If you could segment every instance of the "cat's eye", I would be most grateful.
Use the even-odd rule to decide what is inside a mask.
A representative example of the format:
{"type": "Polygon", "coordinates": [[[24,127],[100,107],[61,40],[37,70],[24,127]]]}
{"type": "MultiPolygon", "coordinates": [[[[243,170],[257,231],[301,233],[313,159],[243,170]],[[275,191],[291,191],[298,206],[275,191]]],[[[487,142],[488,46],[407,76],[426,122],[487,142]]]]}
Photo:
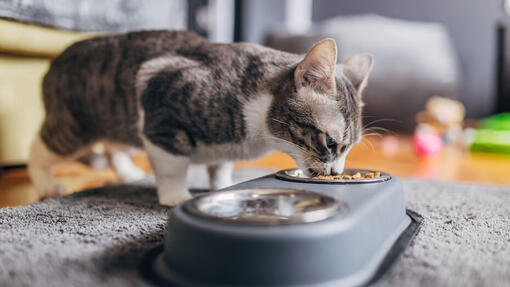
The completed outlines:
{"type": "Polygon", "coordinates": [[[345,151],[347,147],[346,145],[345,145],[341,147],[340,151],[341,153],[345,152],[345,151]]]}
{"type": "Polygon", "coordinates": [[[333,149],[335,148],[337,144],[335,140],[331,137],[328,135],[327,134],[326,143],[328,148],[333,149]]]}

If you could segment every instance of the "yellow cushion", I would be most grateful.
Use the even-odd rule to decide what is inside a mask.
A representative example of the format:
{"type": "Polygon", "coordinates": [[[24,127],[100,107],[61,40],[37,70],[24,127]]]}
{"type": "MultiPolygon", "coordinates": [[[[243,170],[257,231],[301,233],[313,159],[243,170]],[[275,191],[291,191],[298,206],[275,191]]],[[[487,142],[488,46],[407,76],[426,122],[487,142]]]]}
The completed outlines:
{"type": "Polygon", "coordinates": [[[50,59],[44,58],[24,57],[0,54],[0,164],[6,164],[22,162],[27,159],[30,143],[39,127],[43,118],[44,112],[42,107],[41,90],[41,84],[42,78],[49,66],[50,59]]]}
{"type": "Polygon", "coordinates": [[[59,30],[50,28],[4,20],[0,19],[0,53],[2,52],[11,54],[24,55],[46,57],[54,57],[71,44],[77,41],[88,38],[98,34],[90,33],[85,33],[59,30]]]}
{"type": "Polygon", "coordinates": [[[0,164],[22,163],[27,159],[30,145],[39,128],[44,116],[41,94],[41,85],[42,79],[49,66],[51,59],[56,56],[72,43],[96,35],[94,34],[59,30],[35,25],[26,24],[0,19],[0,164]]]}

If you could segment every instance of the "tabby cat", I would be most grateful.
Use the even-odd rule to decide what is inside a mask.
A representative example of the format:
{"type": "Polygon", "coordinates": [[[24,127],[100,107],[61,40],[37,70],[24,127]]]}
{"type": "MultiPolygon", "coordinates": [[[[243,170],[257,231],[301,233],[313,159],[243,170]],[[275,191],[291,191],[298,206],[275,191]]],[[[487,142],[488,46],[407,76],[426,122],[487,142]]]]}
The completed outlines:
{"type": "Polygon", "coordinates": [[[337,66],[337,48],[334,40],[326,39],[316,43],[306,55],[290,54],[254,44],[244,43],[225,44],[213,43],[190,32],[178,31],[142,31],[94,38],[73,44],[54,60],[43,81],[43,96],[46,116],[42,126],[31,147],[29,171],[32,180],[42,197],[64,194],[64,187],[56,181],[52,173],[52,166],[61,161],[74,159],[88,152],[93,144],[99,141],[120,145],[141,147],[146,151],[156,176],[158,197],[161,204],[174,205],[191,197],[186,185],[186,171],[191,162],[207,164],[211,188],[218,189],[231,184],[232,161],[256,158],[272,150],[280,150],[290,155],[307,175],[329,175],[343,172],[346,155],[352,146],[360,141],[362,104],[361,95],[372,67],[372,56],[364,54],[355,55],[337,66]]]}

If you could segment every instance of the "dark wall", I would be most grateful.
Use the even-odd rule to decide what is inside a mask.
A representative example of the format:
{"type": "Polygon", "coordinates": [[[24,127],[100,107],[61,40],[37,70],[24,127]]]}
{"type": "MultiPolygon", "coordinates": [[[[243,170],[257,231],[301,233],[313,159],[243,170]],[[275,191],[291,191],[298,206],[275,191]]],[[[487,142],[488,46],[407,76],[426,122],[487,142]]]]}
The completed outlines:
{"type": "Polygon", "coordinates": [[[504,13],[502,0],[378,0],[321,0],[314,1],[313,12],[314,21],[324,20],[339,15],[374,13],[390,17],[412,20],[440,22],[444,24],[450,33],[460,60],[461,68],[461,74],[463,81],[461,89],[461,100],[465,103],[469,117],[480,117],[488,115],[495,110],[496,96],[496,28],[498,21],[510,18],[504,13]]]}
{"type": "Polygon", "coordinates": [[[242,0],[242,35],[241,40],[246,42],[261,43],[267,30],[283,25],[285,20],[285,0],[242,0]]]}

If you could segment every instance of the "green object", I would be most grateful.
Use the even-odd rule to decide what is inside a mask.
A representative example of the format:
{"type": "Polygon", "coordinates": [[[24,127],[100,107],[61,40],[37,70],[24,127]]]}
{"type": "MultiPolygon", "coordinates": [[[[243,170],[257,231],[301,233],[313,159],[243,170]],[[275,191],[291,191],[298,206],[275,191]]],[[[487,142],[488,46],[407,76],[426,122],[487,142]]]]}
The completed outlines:
{"type": "Polygon", "coordinates": [[[510,155],[510,130],[484,129],[477,129],[475,139],[471,146],[471,151],[476,152],[484,152],[504,154],[510,155]]]}
{"type": "Polygon", "coordinates": [[[506,154],[510,155],[510,113],[502,113],[489,117],[481,122],[481,128],[477,129],[474,141],[471,146],[471,151],[476,152],[485,152],[502,154],[506,154]]]}
{"type": "Polygon", "coordinates": [[[503,130],[507,130],[510,131],[510,113],[502,113],[490,117],[482,121],[481,126],[482,129],[503,130]]]}

